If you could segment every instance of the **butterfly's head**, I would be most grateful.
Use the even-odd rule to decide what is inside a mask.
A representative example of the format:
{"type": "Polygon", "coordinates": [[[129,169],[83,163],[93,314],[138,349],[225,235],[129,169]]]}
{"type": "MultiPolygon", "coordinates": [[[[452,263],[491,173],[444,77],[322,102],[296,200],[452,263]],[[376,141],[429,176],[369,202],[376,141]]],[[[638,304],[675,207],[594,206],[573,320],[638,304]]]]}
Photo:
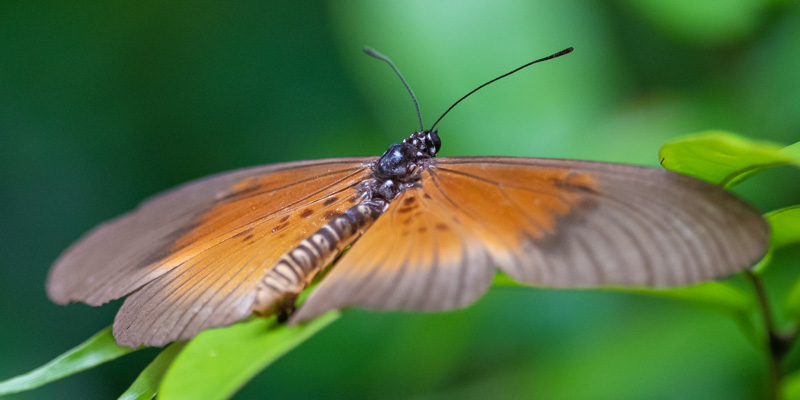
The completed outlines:
{"type": "Polygon", "coordinates": [[[438,130],[424,130],[422,131],[416,132],[403,140],[403,143],[411,144],[416,150],[417,157],[435,157],[441,147],[441,141],[438,135],[438,130]]]}

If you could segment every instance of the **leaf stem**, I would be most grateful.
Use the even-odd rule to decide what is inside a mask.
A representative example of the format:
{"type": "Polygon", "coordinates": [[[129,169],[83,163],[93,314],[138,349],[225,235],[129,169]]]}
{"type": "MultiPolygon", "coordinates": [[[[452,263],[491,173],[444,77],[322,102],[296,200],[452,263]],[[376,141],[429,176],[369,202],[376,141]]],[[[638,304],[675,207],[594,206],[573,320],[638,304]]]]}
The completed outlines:
{"type": "Polygon", "coordinates": [[[768,399],[778,399],[780,383],[782,378],[783,372],[781,366],[781,362],[791,346],[792,338],[781,334],[777,331],[769,302],[764,285],[760,277],[750,270],[746,270],[744,274],[754,287],[767,336],[768,364],[768,399]]]}

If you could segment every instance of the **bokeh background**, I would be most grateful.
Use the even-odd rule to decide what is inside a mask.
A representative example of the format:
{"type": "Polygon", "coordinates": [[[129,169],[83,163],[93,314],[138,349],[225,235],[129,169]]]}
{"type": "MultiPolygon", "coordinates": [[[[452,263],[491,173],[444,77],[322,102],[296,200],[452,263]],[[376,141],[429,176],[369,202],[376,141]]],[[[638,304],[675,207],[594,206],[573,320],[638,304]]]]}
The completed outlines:
{"type": "MultiPolygon", "coordinates": [[[[800,3],[788,0],[438,1],[375,2],[370,0],[267,2],[154,1],[89,3],[5,0],[0,7],[0,380],[37,367],[111,323],[119,301],[98,309],[83,305],[57,306],[47,300],[43,286],[49,266],[62,250],[95,224],[133,208],[143,198],[190,179],[238,167],[302,159],[380,154],[387,146],[412,132],[418,124],[406,92],[387,66],[361,54],[367,44],[392,57],[416,92],[427,125],[457,98],[484,81],[531,60],[574,45],[576,52],[496,83],[459,106],[439,125],[444,155],[504,155],[579,158],[657,165],[657,148],[671,137],[709,129],[726,129],[754,138],[790,143],[800,139],[800,3]]],[[[470,309],[440,314],[370,313],[356,309],[266,370],[239,393],[238,398],[328,398],[755,399],[763,394],[765,361],[733,321],[716,311],[665,298],[598,291],[495,288],[470,309]]],[[[146,350],[14,398],[112,398],[122,393],[158,350],[146,350]]],[[[739,193],[765,211],[796,203],[800,196],[800,173],[786,166],[772,170],[737,188],[739,193]]],[[[776,254],[778,265],[765,279],[776,302],[800,256],[797,248],[776,254]]]]}

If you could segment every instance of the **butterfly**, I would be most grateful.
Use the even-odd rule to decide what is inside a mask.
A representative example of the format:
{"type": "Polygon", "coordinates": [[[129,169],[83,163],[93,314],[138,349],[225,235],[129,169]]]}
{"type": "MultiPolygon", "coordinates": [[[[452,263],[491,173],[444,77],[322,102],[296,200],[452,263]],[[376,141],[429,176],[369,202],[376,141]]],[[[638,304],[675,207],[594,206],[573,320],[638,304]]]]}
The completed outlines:
{"type": "MultiPolygon", "coordinates": [[[[161,346],[171,341],[188,339],[209,328],[227,325],[250,316],[278,314],[279,320],[306,321],[334,309],[355,306],[369,309],[431,311],[456,309],[471,304],[487,290],[498,269],[519,282],[557,287],[612,285],[672,286],[689,284],[732,274],[751,265],[765,254],[770,229],[756,208],[721,188],[679,173],[639,166],[577,160],[510,157],[436,157],[442,143],[435,125],[459,102],[482,87],[527,66],[571,52],[570,48],[530,63],[481,85],[453,104],[431,128],[418,130],[377,157],[340,158],[293,162],[242,169],[196,180],[146,200],[137,209],[96,227],[67,249],[54,263],[47,280],[47,295],[59,305],[79,301],[95,306],[127,296],[114,319],[113,332],[119,345],[135,347],[140,345],[161,346]],[[295,310],[296,297],[332,262],[332,266],[300,307],[295,310]]],[[[394,65],[375,51],[366,52],[389,63],[417,102],[394,65]]]]}

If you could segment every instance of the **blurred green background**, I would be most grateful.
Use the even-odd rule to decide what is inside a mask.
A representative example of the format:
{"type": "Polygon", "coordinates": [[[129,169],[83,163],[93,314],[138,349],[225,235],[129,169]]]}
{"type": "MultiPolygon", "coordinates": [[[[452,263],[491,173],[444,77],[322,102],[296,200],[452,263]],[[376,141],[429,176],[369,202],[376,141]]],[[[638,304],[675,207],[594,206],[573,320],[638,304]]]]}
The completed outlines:
{"type": "MultiPolygon", "coordinates": [[[[416,92],[427,125],[457,98],[484,81],[531,60],[574,45],[574,54],[537,66],[487,88],[458,107],[439,126],[444,155],[504,155],[579,158],[658,165],[657,150],[668,138],[708,129],[725,129],[755,138],[791,143],[800,139],[800,2],[775,0],[453,1],[234,2],[156,1],[94,3],[7,1],[0,3],[0,367],[0,380],[37,367],[110,324],[120,301],[98,309],[79,304],[61,308],[48,301],[43,288],[48,267],[61,251],[95,224],[129,210],[146,197],[187,180],[238,167],[302,159],[377,154],[417,128],[412,103],[387,66],[360,53],[367,44],[392,57],[416,92]]],[[[759,398],[763,392],[765,361],[732,321],[723,315],[679,301],[621,293],[511,288],[496,288],[467,310],[437,314],[371,313],[352,309],[339,321],[263,372],[237,398],[341,398],[744,399],[759,398]]],[[[13,398],[112,398],[122,393],[157,351],[147,350],[13,398]]],[[[800,173],[786,167],[771,170],[736,189],[764,212],[798,202],[800,173]]],[[[775,254],[779,264],[765,280],[776,299],[787,284],[781,274],[797,266],[798,248],[775,254]]]]}

